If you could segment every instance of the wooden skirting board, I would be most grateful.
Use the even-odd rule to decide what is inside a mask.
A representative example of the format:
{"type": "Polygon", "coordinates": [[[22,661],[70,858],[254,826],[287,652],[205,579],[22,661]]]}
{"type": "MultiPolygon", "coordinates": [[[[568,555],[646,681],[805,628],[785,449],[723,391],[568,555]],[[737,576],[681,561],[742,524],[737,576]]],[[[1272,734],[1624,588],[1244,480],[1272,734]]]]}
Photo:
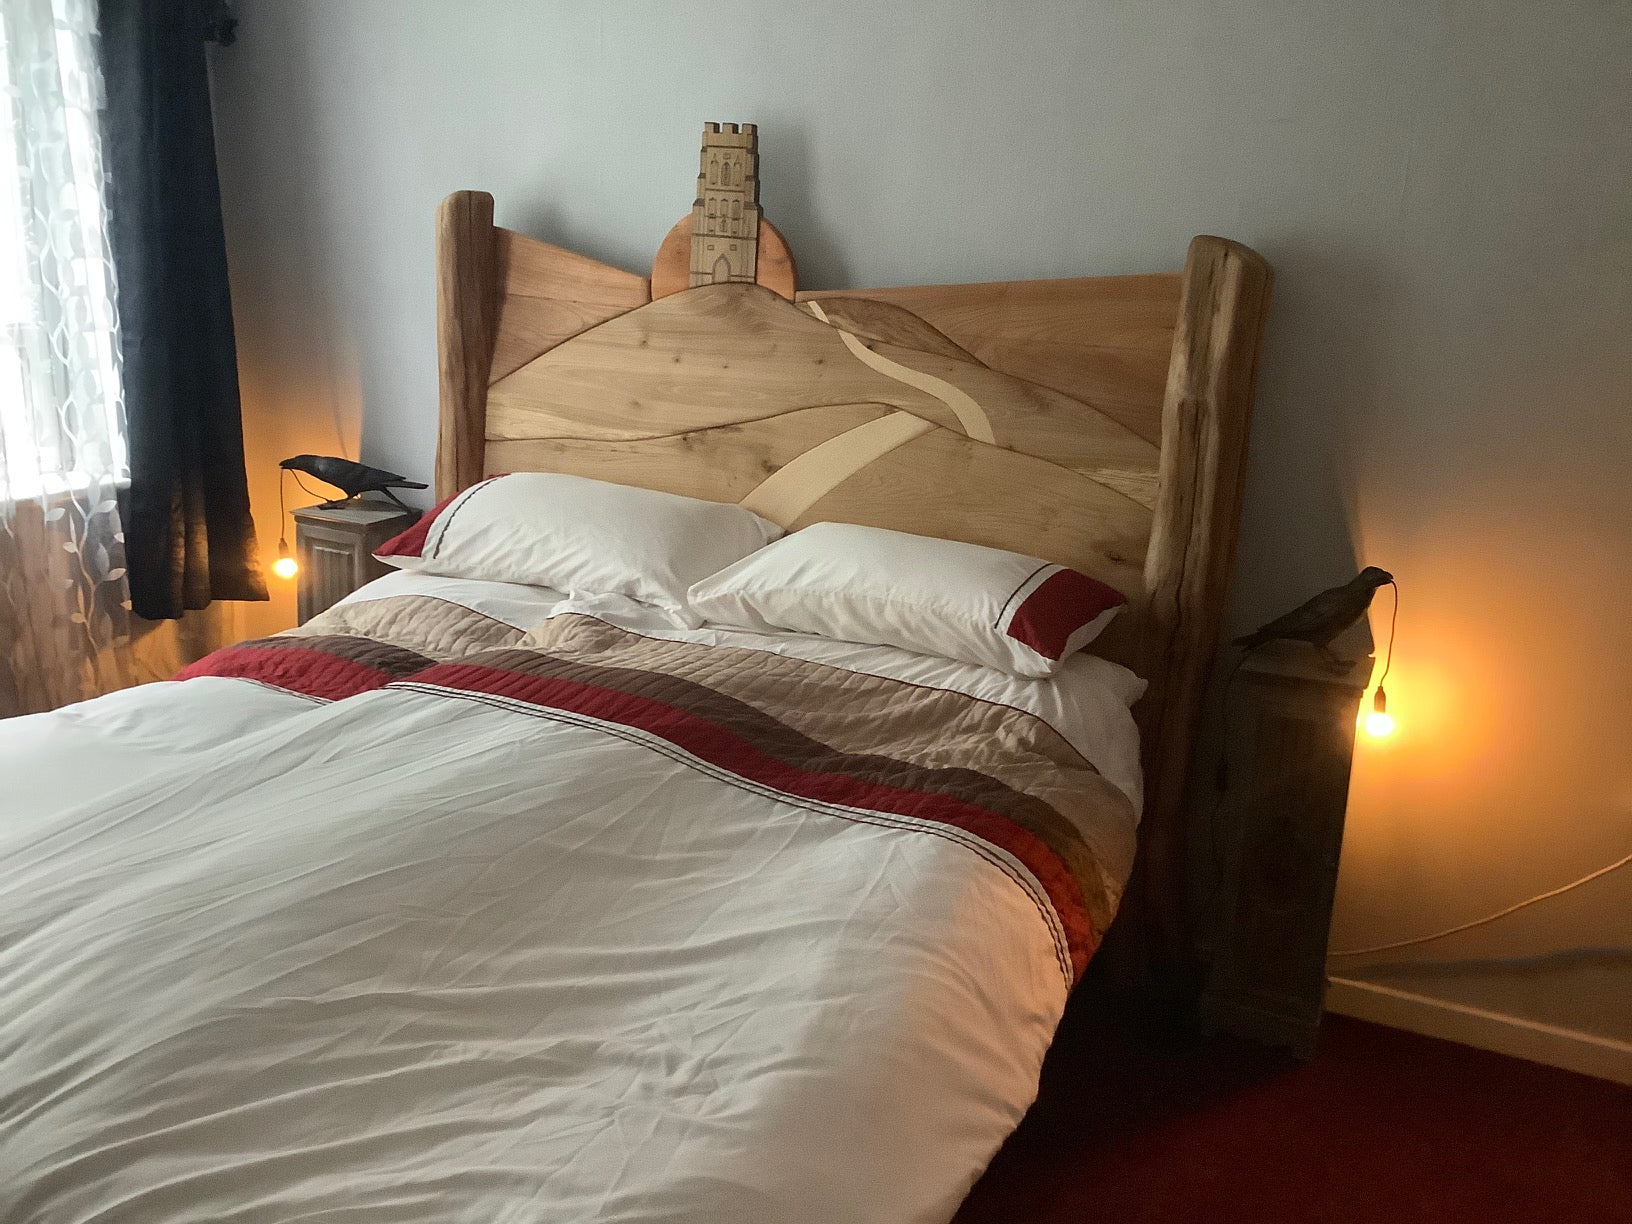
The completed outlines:
{"type": "Polygon", "coordinates": [[[1124,590],[1132,606],[1106,647],[1152,682],[1140,709],[1148,783],[1139,876],[1124,905],[1160,959],[1183,944],[1181,798],[1194,724],[1214,648],[1233,559],[1249,418],[1271,273],[1255,252],[1218,237],[1195,238],[1183,273],[800,293],[788,243],[759,213],[757,129],[708,125],[693,210],[663,241],[649,279],[492,225],[492,197],[460,191],[438,213],[438,301],[442,402],[437,488],[442,497],[494,471],[558,470],[750,506],[792,530],[823,519],[854,522],[1008,548],[1080,569],[1124,590]],[[717,245],[741,240],[752,223],[751,258],[717,245]]]}
{"type": "Polygon", "coordinates": [[[1363,980],[1332,977],[1326,997],[1327,1010],[1378,1023],[1550,1065],[1632,1086],[1632,1043],[1479,1008],[1363,980]]]}

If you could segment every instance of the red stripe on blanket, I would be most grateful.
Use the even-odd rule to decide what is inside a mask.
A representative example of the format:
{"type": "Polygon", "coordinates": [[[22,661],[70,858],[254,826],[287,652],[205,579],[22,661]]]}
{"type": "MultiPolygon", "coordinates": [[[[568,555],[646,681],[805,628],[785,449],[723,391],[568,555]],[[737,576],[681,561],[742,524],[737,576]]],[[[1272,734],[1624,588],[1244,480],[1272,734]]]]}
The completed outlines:
{"type": "Polygon", "coordinates": [[[177,681],[203,676],[248,679],[324,700],[337,700],[382,687],[401,675],[320,650],[246,643],[216,651],[175,674],[177,681]]]}
{"type": "Polygon", "coordinates": [[[1097,943],[1079,885],[1063,862],[1041,839],[1002,815],[943,793],[904,789],[845,773],[806,769],[767,755],[746,739],[690,711],[635,694],[576,681],[471,664],[444,663],[413,675],[414,683],[495,695],[617,723],[652,734],[721,769],[791,796],[915,818],[958,828],[1019,860],[1044,889],[1064,929],[1074,972],[1080,976],[1097,943]]]}

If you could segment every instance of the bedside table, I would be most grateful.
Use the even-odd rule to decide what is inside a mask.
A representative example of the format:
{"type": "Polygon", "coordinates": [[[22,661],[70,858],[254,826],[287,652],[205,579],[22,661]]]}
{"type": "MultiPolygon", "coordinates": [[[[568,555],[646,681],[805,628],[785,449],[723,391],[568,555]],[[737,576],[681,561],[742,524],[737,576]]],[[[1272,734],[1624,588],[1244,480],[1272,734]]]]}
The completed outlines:
{"type": "Polygon", "coordinates": [[[382,543],[410,527],[421,516],[416,512],[407,512],[386,502],[357,502],[330,508],[314,506],[293,510],[292,515],[296,523],[296,555],[299,567],[298,622],[303,624],[370,580],[390,572],[390,568],[372,557],[373,551],[382,543]]]}
{"type": "Polygon", "coordinates": [[[1243,661],[1232,685],[1223,743],[1229,770],[1212,829],[1222,874],[1215,906],[1205,920],[1211,925],[1211,962],[1201,1008],[1203,1026],[1290,1048],[1300,1058],[1312,1057],[1323,1007],[1329,929],[1339,862],[1359,703],[1373,669],[1368,636],[1360,625],[1363,656],[1337,670],[1312,647],[1294,641],[1268,643],[1243,661]]]}

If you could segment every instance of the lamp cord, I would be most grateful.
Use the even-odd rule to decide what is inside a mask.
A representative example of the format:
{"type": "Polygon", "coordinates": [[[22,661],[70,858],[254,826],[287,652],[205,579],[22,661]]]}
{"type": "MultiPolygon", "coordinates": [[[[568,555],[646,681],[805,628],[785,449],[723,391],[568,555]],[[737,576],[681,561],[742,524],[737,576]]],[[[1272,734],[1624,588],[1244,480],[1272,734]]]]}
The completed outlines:
{"type": "Polygon", "coordinates": [[[1329,951],[1328,957],[1352,957],[1384,952],[1437,941],[1462,932],[1489,924],[1528,907],[1568,892],[1632,864],[1632,852],[1617,861],[1594,871],[1574,881],[1509,906],[1493,914],[1427,935],[1366,947],[1329,951]]]}
{"type": "Polygon", "coordinates": [[[1397,581],[1391,580],[1388,584],[1392,589],[1393,595],[1390,624],[1389,639],[1385,655],[1385,664],[1382,672],[1377,681],[1377,688],[1381,688],[1391,668],[1392,652],[1395,640],[1400,598],[1400,591],[1397,581]]]}
{"type": "Polygon", "coordinates": [[[306,485],[299,472],[292,469],[282,469],[294,478],[297,484],[305,493],[317,499],[319,503],[332,500],[317,492],[312,490],[306,485]]]}
{"type": "Polygon", "coordinates": [[[310,496],[317,499],[318,504],[328,500],[318,493],[310,489],[301,478],[300,474],[290,469],[280,467],[279,491],[280,507],[280,538],[286,538],[285,528],[286,506],[285,500],[286,478],[292,476],[301,489],[310,496]]]}

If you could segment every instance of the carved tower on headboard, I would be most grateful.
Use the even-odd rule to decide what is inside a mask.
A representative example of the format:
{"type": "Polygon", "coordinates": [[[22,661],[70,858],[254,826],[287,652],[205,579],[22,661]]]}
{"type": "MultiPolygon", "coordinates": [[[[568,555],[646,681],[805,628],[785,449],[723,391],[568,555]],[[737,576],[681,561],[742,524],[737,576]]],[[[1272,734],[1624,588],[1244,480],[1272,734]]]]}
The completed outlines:
{"type": "Polygon", "coordinates": [[[692,244],[689,285],[693,287],[712,283],[756,281],[759,227],[757,128],[755,124],[715,123],[705,123],[696,195],[692,215],[692,244]]]}

